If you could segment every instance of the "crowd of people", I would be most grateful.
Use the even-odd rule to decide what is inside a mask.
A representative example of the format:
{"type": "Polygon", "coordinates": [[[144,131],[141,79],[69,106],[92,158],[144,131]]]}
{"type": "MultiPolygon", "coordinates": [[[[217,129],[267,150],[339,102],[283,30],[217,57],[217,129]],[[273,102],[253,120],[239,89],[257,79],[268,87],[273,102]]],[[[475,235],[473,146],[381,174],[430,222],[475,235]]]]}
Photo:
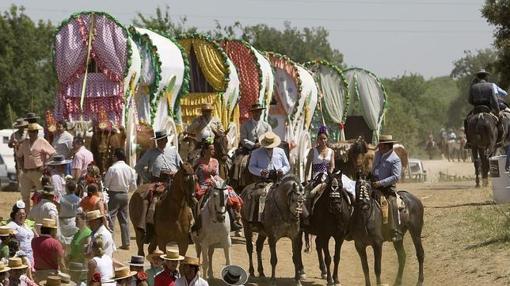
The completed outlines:
{"type": "MultiPolygon", "coordinates": [[[[74,136],[68,132],[64,121],[58,121],[54,127],[47,129],[51,134],[51,143],[45,138],[43,128],[38,122],[39,117],[29,112],[25,117],[17,120],[13,125],[16,130],[10,138],[9,147],[14,149],[17,173],[21,198],[13,204],[9,219],[2,222],[0,229],[0,285],[194,285],[209,285],[199,275],[200,259],[193,257],[181,257],[175,247],[167,247],[166,252],[157,250],[146,257],[134,255],[127,264],[113,258],[117,248],[113,238],[113,229],[117,218],[119,222],[121,242],[119,249],[130,250],[130,240],[128,210],[129,192],[136,190],[138,174],[142,174],[142,181],[160,182],[174,175],[180,167],[181,161],[179,154],[173,148],[166,148],[168,140],[165,131],[154,132],[155,148],[147,151],[134,168],[127,164],[125,151],[121,148],[113,150],[113,164],[102,174],[94,162],[94,155],[86,148],[84,138],[74,136]],[[182,274],[177,270],[180,262],[182,274]],[[150,263],[150,268],[145,268],[146,263],[150,263]]],[[[204,186],[211,186],[211,178],[219,179],[210,147],[205,143],[198,165],[199,183],[204,186]]],[[[225,267],[225,273],[238,280],[241,276],[235,267],[225,267]]],[[[233,197],[234,209],[239,210],[241,202],[233,197]]]]}

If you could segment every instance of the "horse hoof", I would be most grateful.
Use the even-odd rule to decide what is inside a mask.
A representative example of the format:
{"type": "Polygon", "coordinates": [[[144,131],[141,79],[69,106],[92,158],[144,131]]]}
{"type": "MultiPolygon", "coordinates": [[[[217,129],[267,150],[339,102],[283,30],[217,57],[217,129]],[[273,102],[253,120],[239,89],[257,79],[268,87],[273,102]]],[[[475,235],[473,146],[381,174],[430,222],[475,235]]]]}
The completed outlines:
{"type": "Polygon", "coordinates": [[[299,274],[299,280],[305,280],[307,278],[306,273],[302,272],[304,273],[299,274]]]}
{"type": "Polygon", "coordinates": [[[266,277],[264,273],[262,271],[260,274],[259,272],[259,277],[264,278],[266,277]]]}
{"type": "Polygon", "coordinates": [[[321,279],[326,280],[327,278],[327,274],[325,273],[321,273],[321,279]]]}

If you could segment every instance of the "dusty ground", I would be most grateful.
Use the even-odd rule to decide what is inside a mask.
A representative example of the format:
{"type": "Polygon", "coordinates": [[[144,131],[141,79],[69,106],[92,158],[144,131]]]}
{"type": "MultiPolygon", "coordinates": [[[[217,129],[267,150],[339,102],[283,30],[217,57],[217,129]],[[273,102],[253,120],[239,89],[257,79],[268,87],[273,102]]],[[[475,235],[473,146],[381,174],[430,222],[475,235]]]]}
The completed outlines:
{"type": "MultiPolygon", "coordinates": [[[[483,224],[476,223],[476,220],[487,213],[491,212],[494,206],[485,203],[492,199],[490,189],[475,189],[472,182],[450,183],[438,183],[436,179],[439,171],[460,175],[471,175],[473,166],[467,163],[449,163],[445,160],[423,161],[429,175],[429,182],[417,184],[401,184],[398,188],[407,190],[418,196],[425,204],[425,226],[423,232],[423,240],[425,251],[425,285],[510,285],[510,243],[498,244],[466,250],[466,246],[484,241],[486,233],[483,224]]],[[[342,285],[363,285],[364,279],[359,259],[352,242],[345,242],[341,252],[340,277],[342,285]]],[[[292,285],[293,268],[289,240],[281,240],[278,244],[278,263],[277,267],[278,285],[292,285]]],[[[326,285],[325,281],[320,279],[320,272],[317,265],[317,254],[313,251],[309,254],[302,254],[307,278],[302,285],[326,285]]],[[[383,282],[392,284],[397,268],[397,260],[392,244],[386,243],[383,252],[383,282]]],[[[404,285],[415,285],[417,278],[417,264],[410,236],[405,236],[405,243],[407,254],[407,263],[404,275],[404,285]]],[[[247,257],[243,238],[234,238],[235,244],[232,250],[232,262],[247,268],[247,257]]],[[[4,197],[0,204],[0,216],[7,217],[11,204],[17,197],[18,193],[3,193],[4,197]]],[[[214,257],[214,272],[217,277],[225,262],[221,249],[216,251],[214,257]]],[[[115,256],[122,261],[127,261],[131,254],[136,253],[134,240],[131,251],[118,251],[115,256]]],[[[263,254],[266,275],[270,274],[269,252],[267,246],[263,254]]],[[[250,279],[251,285],[269,285],[269,279],[250,279]]],[[[116,241],[120,239],[117,225],[116,232],[116,241]]],[[[372,277],[374,281],[372,263],[370,259],[372,277]]],[[[212,285],[223,285],[215,280],[212,285]]],[[[190,253],[194,255],[194,248],[190,247],[190,253]]]]}

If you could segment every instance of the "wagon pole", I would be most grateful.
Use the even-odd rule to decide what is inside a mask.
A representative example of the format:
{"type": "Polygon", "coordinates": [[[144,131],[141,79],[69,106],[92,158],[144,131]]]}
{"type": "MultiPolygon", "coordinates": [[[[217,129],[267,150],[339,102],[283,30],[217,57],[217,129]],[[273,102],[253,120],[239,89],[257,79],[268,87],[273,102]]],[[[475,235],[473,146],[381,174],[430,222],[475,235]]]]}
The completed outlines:
{"type": "Polygon", "coordinates": [[[83,107],[86,89],[87,80],[88,76],[88,66],[90,62],[90,58],[92,45],[92,41],[94,36],[95,22],[95,15],[93,12],[90,17],[90,21],[88,35],[88,39],[87,56],[85,64],[85,70],[80,100],[80,121],[83,122],[83,107]]]}

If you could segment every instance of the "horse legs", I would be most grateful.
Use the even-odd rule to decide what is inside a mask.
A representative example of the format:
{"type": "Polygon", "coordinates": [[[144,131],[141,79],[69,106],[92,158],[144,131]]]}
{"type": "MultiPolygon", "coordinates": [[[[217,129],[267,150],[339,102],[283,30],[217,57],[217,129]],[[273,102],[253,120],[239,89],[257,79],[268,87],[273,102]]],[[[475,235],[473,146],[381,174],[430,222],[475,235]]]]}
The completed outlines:
{"type": "Polygon", "coordinates": [[[270,254],[271,272],[271,283],[272,285],[276,285],[276,275],[275,270],[276,272],[276,266],[278,261],[276,249],[276,244],[277,240],[275,237],[271,236],[268,237],[268,242],[270,250],[270,254]]]}
{"type": "Polygon", "coordinates": [[[248,224],[247,222],[243,222],[244,226],[245,224],[244,231],[246,244],[246,248],[249,260],[249,272],[250,276],[254,277],[254,271],[252,253],[253,255],[253,243],[252,239],[253,233],[251,229],[246,225],[248,224]]]}
{"type": "MultiPolygon", "coordinates": [[[[207,255],[209,260],[209,268],[207,272],[208,278],[213,280],[214,276],[212,265],[214,251],[214,247],[210,246],[211,247],[208,247],[207,255]]],[[[204,254],[206,254],[206,252],[204,249],[204,254]]],[[[204,272],[205,274],[205,269],[204,272]]]]}
{"type": "Polygon", "coordinates": [[[333,279],[335,284],[340,284],[339,280],[339,276],[338,271],[341,255],[341,248],[344,240],[343,237],[339,236],[336,236],[334,237],[335,241],[335,247],[334,260],[333,279]]]}
{"type": "Polygon", "coordinates": [[[478,154],[478,149],[474,147],[472,149],[472,157],[474,165],[475,170],[475,174],[476,180],[475,178],[477,188],[480,187],[479,171],[480,165],[480,160],[478,154]]]}
{"type": "MultiPolygon", "coordinates": [[[[210,274],[209,272],[212,267],[213,266],[209,263],[211,262],[209,259],[209,246],[204,243],[204,245],[201,245],[202,255],[203,264],[202,264],[204,276],[208,277],[207,278],[207,279],[211,279],[212,278],[208,275],[210,274]]],[[[197,255],[198,257],[198,252],[197,255]]]]}
{"type": "Polygon", "coordinates": [[[328,241],[329,243],[329,238],[330,237],[326,236],[322,239],[322,248],[324,255],[325,264],[326,264],[327,275],[326,282],[327,280],[327,285],[334,285],[334,284],[331,273],[331,256],[329,250],[328,241]]]}
{"type": "Polygon", "coordinates": [[[141,256],[145,257],[144,252],[144,231],[136,227],[135,228],[134,227],[135,231],[136,242],[138,250],[138,255],[141,256]]]}
{"type": "Polygon", "coordinates": [[[367,259],[366,246],[361,242],[356,241],[355,244],[356,249],[360,257],[360,258],[365,279],[365,284],[366,286],[370,286],[371,285],[370,281],[369,268],[367,259]]]}
{"type": "Polygon", "coordinates": [[[315,243],[316,241],[316,248],[318,257],[320,272],[321,270],[321,278],[323,279],[327,279],[327,275],[326,266],[324,261],[322,249],[323,249],[323,245],[321,240],[322,238],[322,236],[316,236],[315,243]]]}
{"type": "Polygon", "coordinates": [[[376,277],[376,281],[377,285],[383,284],[381,282],[381,272],[382,252],[382,242],[375,242],[372,246],[374,254],[374,270],[376,277]]]}
{"type": "Polygon", "coordinates": [[[419,265],[419,275],[418,279],[417,286],[421,286],[423,284],[424,278],[423,268],[424,262],[424,250],[422,245],[421,236],[421,226],[417,229],[410,228],[411,238],[412,236],[413,243],[415,247],[416,254],[419,265]]]}
{"type": "MultiPolygon", "coordinates": [[[[150,242],[148,247],[148,251],[149,253],[153,253],[156,249],[158,247],[158,243],[157,242],[156,237],[153,237],[150,242]]],[[[143,253],[143,241],[142,243],[142,255],[143,253]]],[[[160,249],[164,251],[166,249],[160,247],[160,249]]]]}
{"type": "Polygon", "coordinates": [[[231,263],[230,246],[231,245],[228,245],[223,248],[224,252],[224,254],[226,261],[226,265],[230,265],[231,263]]]}
{"type": "Polygon", "coordinates": [[[399,263],[397,275],[395,280],[394,285],[401,285],[402,283],[402,277],[406,261],[406,255],[405,250],[403,244],[403,240],[401,240],[393,242],[394,247],[397,253],[398,259],[398,265],[399,263]]]}
{"type": "Polygon", "coordinates": [[[487,187],[488,186],[488,182],[489,164],[488,156],[484,150],[480,151],[479,152],[481,162],[482,172],[482,183],[483,187],[487,187]]]}
{"type": "Polygon", "coordinates": [[[262,235],[259,233],[257,237],[256,243],[257,261],[258,265],[258,269],[259,277],[265,277],[262,260],[262,252],[265,240],[266,240],[266,236],[262,235]]]}
{"type": "Polygon", "coordinates": [[[301,285],[301,278],[304,273],[302,273],[303,268],[302,261],[301,253],[302,243],[302,234],[300,231],[299,234],[293,239],[292,240],[292,255],[293,261],[295,268],[295,277],[296,285],[301,285]]]}
{"type": "MultiPolygon", "coordinates": [[[[188,240],[187,236],[186,236],[178,242],[179,254],[183,256],[185,256],[187,252],[187,250],[189,246],[188,240]]],[[[166,247],[166,244],[162,249],[163,251],[166,247]]]]}

